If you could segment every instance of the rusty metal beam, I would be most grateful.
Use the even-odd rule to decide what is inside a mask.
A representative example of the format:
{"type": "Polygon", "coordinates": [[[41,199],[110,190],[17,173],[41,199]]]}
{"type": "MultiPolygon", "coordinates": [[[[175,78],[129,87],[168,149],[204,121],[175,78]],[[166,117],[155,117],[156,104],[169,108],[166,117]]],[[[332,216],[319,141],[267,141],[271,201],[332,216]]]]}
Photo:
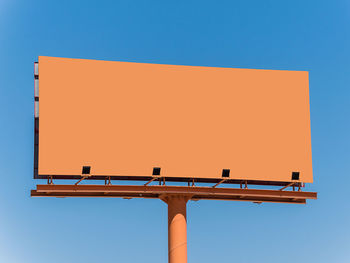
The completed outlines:
{"type": "MultiPolygon", "coordinates": [[[[84,192],[70,193],[61,193],[57,192],[51,193],[37,192],[36,190],[32,190],[31,195],[33,197],[55,197],[59,198],[72,197],[103,197],[131,199],[134,198],[159,199],[159,195],[145,194],[132,195],[130,194],[105,194],[89,192],[89,193],[84,192]]],[[[251,198],[246,197],[228,196],[209,196],[207,195],[203,196],[199,195],[195,195],[190,199],[194,201],[203,200],[214,200],[237,201],[244,201],[258,203],[266,202],[279,203],[287,203],[302,204],[306,204],[306,199],[279,198],[264,198],[260,197],[256,198],[250,197],[251,198]]]]}
{"type": "Polygon", "coordinates": [[[37,189],[31,191],[31,196],[54,197],[106,197],[139,198],[160,198],[161,195],[170,194],[191,195],[193,200],[198,200],[202,199],[211,200],[224,200],[241,201],[264,202],[300,203],[305,203],[307,199],[317,199],[317,193],[311,192],[284,191],[276,190],[248,189],[226,188],[200,187],[172,186],[148,186],[140,185],[136,186],[124,185],[37,185],[37,189]]]}

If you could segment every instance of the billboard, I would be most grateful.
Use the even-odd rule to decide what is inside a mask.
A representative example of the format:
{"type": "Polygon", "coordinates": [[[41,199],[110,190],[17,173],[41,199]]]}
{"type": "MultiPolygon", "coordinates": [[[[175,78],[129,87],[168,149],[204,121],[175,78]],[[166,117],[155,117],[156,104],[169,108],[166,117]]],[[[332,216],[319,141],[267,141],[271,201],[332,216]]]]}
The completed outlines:
{"type": "Polygon", "coordinates": [[[266,182],[312,182],[312,168],[308,76],[308,72],[292,71],[221,68],[104,61],[47,57],[40,57],[35,69],[35,110],[36,124],[34,178],[76,178],[86,173],[96,178],[110,176],[116,179],[145,179],[155,177],[184,180],[191,179],[210,181],[225,179],[230,180],[252,180],[266,182]]]}

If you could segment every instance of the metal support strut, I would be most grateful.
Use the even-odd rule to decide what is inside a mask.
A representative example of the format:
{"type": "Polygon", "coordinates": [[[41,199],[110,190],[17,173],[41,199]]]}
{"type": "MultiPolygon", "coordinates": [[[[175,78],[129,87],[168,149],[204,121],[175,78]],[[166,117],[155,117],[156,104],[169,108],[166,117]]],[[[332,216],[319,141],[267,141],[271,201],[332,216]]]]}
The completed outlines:
{"type": "Polygon", "coordinates": [[[224,179],[220,181],[213,186],[212,187],[214,188],[223,183],[227,180],[225,179],[224,179]]]}
{"type": "Polygon", "coordinates": [[[146,186],[158,178],[155,177],[149,180],[149,181],[144,184],[144,186],[146,186]]]}
{"type": "Polygon", "coordinates": [[[88,177],[86,176],[82,176],[81,179],[80,179],[74,184],[77,185],[82,181],[88,177]]]}
{"type": "Polygon", "coordinates": [[[53,177],[52,176],[48,176],[47,181],[48,186],[49,185],[53,185],[53,177]]]}
{"type": "Polygon", "coordinates": [[[294,182],[290,183],[287,185],[281,188],[280,191],[282,191],[287,188],[291,186],[293,186],[293,190],[294,188],[294,182]]]}

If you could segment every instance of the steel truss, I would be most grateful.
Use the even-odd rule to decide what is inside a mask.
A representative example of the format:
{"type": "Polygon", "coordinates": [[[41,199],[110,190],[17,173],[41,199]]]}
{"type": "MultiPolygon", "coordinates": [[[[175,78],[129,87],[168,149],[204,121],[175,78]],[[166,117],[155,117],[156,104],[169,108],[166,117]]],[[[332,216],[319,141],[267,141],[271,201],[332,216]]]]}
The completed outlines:
{"type": "Polygon", "coordinates": [[[218,200],[241,201],[248,201],[256,203],[266,202],[285,203],[290,203],[305,204],[307,199],[317,199],[317,192],[302,192],[299,184],[298,191],[286,191],[286,187],[294,187],[293,183],[278,190],[264,189],[249,189],[247,184],[240,188],[229,188],[217,187],[221,182],[211,186],[197,186],[193,184],[188,186],[172,186],[166,185],[164,180],[161,185],[148,185],[152,182],[150,180],[143,185],[111,185],[110,180],[106,180],[104,185],[78,184],[85,178],[81,178],[78,182],[72,185],[60,184],[54,184],[51,179],[48,184],[38,185],[36,189],[31,191],[31,196],[36,197],[110,197],[131,199],[132,198],[148,198],[161,199],[166,195],[184,195],[189,196],[189,200],[218,200]]]}

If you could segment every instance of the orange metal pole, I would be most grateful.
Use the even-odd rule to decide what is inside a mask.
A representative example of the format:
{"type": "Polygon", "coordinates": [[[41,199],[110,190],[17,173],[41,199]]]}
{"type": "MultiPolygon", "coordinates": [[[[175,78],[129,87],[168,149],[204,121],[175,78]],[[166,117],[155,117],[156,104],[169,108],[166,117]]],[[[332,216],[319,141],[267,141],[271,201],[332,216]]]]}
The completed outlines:
{"type": "Polygon", "coordinates": [[[186,209],[186,204],[188,200],[188,197],[183,195],[168,195],[164,200],[168,205],[168,255],[169,263],[187,263],[187,232],[186,209]]]}

